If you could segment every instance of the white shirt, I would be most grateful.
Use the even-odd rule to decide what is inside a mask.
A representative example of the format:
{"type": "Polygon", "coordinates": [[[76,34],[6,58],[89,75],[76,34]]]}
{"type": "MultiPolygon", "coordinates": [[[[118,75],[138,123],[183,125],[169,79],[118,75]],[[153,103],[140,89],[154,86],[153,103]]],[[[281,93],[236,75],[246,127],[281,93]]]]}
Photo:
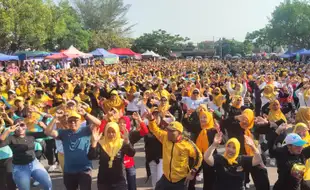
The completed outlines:
{"type": "Polygon", "coordinates": [[[180,101],[186,105],[188,109],[192,109],[195,110],[202,104],[209,102],[209,98],[207,97],[203,97],[196,100],[192,100],[191,97],[182,97],[182,101],[180,101]]]}

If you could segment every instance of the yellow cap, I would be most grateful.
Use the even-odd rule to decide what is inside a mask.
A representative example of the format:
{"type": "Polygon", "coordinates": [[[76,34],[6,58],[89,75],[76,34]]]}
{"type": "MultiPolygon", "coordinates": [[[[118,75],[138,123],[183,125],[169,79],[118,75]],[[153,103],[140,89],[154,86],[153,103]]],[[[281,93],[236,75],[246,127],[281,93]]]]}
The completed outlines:
{"type": "Polygon", "coordinates": [[[114,90],[109,94],[114,95],[118,95],[118,92],[115,90],[114,90]]]}
{"type": "Polygon", "coordinates": [[[81,115],[76,112],[77,111],[73,111],[69,113],[68,118],[74,117],[80,119],[81,119],[81,115]]]}
{"type": "Polygon", "coordinates": [[[176,130],[180,132],[181,133],[183,133],[183,125],[179,122],[175,121],[173,122],[172,122],[168,125],[167,129],[170,130],[176,130]]]}
{"type": "Polygon", "coordinates": [[[23,102],[24,100],[24,98],[19,96],[20,97],[16,97],[14,101],[14,102],[19,101],[23,102]]]}

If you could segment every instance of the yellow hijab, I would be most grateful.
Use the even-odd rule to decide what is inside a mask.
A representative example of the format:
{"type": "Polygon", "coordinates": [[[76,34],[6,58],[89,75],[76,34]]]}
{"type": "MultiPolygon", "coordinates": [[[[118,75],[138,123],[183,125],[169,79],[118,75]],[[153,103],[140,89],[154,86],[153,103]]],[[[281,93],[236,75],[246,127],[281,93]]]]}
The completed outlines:
{"type": "MultiPolygon", "coordinates": [[[[243,127],[245,130],[245,135],[253,139],[253,138],[252,134],[250,130],[253,128],[254,124],[255,115],[253,111],[250,109],[245,109],[242,113],[243,116],[247,118],[248,122],[248,126],[247,127],[243,127]]],[[[245,143],[245,150],[247,155],[249,156],[253,156],[254,154],[254,152],[253,152],[251,147],[245,143]]]]}
{"type": "Polygon", "coordinates": [[[303,95],[304,95],[304,99],[307,101],[309,99],[310,95],[310,90],[309,89],[305,89],[307,90],[304,90],[303,95]]]}
{"type": "Polygon", "coordinates": [[[310,123],[310,107],[300,107],[298,110],[298,111],[296,115],[296,123],[301,122],[307,125],[308,127],[310,123]]]}
{"type": "Polygon", "coordinates": [[[216,95],[212,95],[213,97],[213,101],[216,106],[221,107],[222,107],[222,104],[226,101],[223,99],[223,95],[221,93],[221,89],[218,87],[217,86],[214,90],[218,89],[217,90],[219,91],[219,95],[215,96],[216,95]]]}
{"type": "Polygon", "coordinates": [[[269,85],[266,85],[263,91],[263,96],[265,97],[270,101],[275,99],[276,97],[276,93],[274,91],[274,86],[271,84],[267,84],[269,85]]]}
{"type": "Polygon", "coordinates": [[[269,105],[270,110],[268,116],[268,120],[274,122],[278,121],[282,119],[286,122],[287,122],[287,120],[284,114],[282,113],[281,109],[273,110],[273,108],[272,110],[273,104],[279,104],[279,101],[278,100],[274,100],[270,102],[270,107],[269,105]]]}
{"type": "Polygon", "coordinates": [[[237,83],[235,86],[235,88],[238,84],[240,87],[240,89],[238,90],[235,89],[233,93],[233,95],[237,95],[241,96],[243,91],[243,85],[241,83],[237,83]]]}
{"type": "Polygon", "coordinates": [[[99,141],[99,143],[103,149],[108,155],[110,158],[110,159],[108,163],[109,168],[112,168],[113,166],[113,161],[115,157],[119,151],[122,147],[123,143],[123,139],[121,137],[120,129],[117,123],[113,122],[109,122],[105,127],[104,134],[103,138],[99,141]],[[115,132],[116,134],[114,139],[112,140],[107,138],[107,132],[109,128],[112,128],[115,132]]]}
{"type": "Polygon", "coordinates": [[[164,114],[169,110],[171,106],[169,104],[169,100],[167,96],[163,96],[160,98],[165,98],[167,101],[165,103],[161,102],[160,103],[158,107],[159,112],[163,114],[164,114]]]}
{"type": "Polygon", "coordinates": [[[224,157],[227,161],[229,165],[237,164],[237,162],[238,164],[237,159],[239,155],[240,149],[240,143],[237,138],[232,138],[230,139],[229,139],[225,145],[226,149],[228,145],[228,144],[233,143],[235,145],[236,151],[234,156],[230,158],[228,156],[226,150],[224,153],[224,157]]]}
{"type": "Polygon", "coordinates": [[[212,113],[206,110],[201,110],[199,113],[199,118],[205,116],[207,120],[205,124],[203,126],[201,122],[200,121],[200,125],[202,129],[196,141],[196,144],[199,149],[202,153],[206,151],[209,147],[209,142],[208,138],[207,133],[208,130],[214,128],[214,122],[212,113]]]}
{"type": "Polygon", "coordinates": [[[241,99],[243,98],[239,95],[235,95],[234,97],[233,95],[232,102],[232,106],[236,108],[240,109],[242,104],[242,101],[240,102],[237,101],[241,98],[241,99]]]}
{"type": "Polygon", "coordinates": [[[110,98],[104,101],[103,103],[104,111],[106,112],[110,110],[111,108],[115,108],[120,111],[124,111],[123,110],[125,106],[124,102],[114,90],[110,94],[115,93],[116,97],[115,100],[113,100],[110,98]]]}

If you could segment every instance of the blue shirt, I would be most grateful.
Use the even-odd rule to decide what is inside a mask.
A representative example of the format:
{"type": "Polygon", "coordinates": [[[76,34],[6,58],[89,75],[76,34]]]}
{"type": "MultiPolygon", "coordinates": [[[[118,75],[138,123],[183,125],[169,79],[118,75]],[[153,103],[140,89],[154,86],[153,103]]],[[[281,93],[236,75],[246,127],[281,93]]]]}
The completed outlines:
{"type": "Polygon", "coordinates": [[[92,167],[92,162],[88,159],[87,155],[89,150],[90,144],[90,140],[91,130],[87,125],[86,127],[86,122],[81,125],[77,132],[72,132],[71,130],[67,130],[59,129],[58,132],[59,136],[58,137],[62,142],[63,143],[64,155],[65,155],[64,160],[64,172],[71,173],[76,173],[86,171],[91,169],[92,167]]]}

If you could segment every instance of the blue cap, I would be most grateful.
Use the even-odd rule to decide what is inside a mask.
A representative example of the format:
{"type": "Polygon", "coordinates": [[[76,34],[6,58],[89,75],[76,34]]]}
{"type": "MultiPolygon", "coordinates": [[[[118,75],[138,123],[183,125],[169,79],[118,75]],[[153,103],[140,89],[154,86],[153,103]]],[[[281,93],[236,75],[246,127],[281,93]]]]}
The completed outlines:
{"type": "Polygon", "coordinates": [[[303,140],[302,139],[298,134],[294,133],[291,133],[287,135],[284,141],[284,145],[292,145],[297,146],[301,147],[299,146],[305,146],[303,145],[307,144],[307,142],[303,140]]]}

